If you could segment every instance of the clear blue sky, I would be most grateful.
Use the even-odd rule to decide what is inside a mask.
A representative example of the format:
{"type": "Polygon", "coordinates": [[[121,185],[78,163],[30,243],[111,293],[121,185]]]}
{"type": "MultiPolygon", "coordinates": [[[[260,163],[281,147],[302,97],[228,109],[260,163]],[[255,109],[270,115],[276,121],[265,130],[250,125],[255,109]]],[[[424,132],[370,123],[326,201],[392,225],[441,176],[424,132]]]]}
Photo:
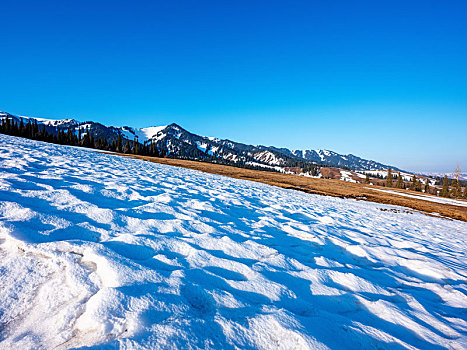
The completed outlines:
{"type": "Polygon", "coordinates": [[[304,149],[323,148],[373,159],[411,170],[452,171],[458,162],[467,171],[467,1],[153,1],[18,1],[1,2],[0,11],[2,15],[0,69],[0,109],[15,114],[55,118],[73,117],[79,120],[93,120],[112,125],[150,126],[175,122],[195,133],[232,139],[241,142],[304,149]]]}

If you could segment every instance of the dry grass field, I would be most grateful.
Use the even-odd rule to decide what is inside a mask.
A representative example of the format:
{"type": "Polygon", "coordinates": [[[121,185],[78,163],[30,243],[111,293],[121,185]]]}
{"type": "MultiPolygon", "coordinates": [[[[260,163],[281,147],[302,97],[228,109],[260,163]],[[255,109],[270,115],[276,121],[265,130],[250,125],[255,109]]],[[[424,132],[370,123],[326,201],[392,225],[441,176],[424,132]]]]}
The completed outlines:
{"type": "MultiPolygon", "coordinates": [[[[422,212],[429,215],[440,215],[444,217],[458,220],[467,221],[467,207],[458,206],[449,204],[431,202],[421,199],[411,198],[400,196],[396,194],[381,192],[370,189],[368,185],[354,183],[331,179],[311,178],[302,176],[246,169],[223,165],[202,162],[165,158],[160,158],[123,154],[118,155],[130,157],[158,163],[187,168],[234,178],[259,182],[284,188],[302,191],[307,193],[345,198],[351,198],[385,204],[396,205],[410,208],[413,210],[422,212]]],[[[404,193],[420,194],[421,193],[403,190],[404,193]]],[[[372,186],[374,188],[379,188],[384,189],[384,187],[372,186]]]]}

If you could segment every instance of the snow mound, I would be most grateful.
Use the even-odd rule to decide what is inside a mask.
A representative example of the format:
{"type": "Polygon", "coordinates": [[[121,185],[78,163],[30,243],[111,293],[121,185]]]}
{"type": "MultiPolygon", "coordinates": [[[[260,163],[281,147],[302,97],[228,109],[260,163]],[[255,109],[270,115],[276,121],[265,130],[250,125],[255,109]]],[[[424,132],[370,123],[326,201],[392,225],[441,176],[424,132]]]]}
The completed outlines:
{"type": "Polygon", "coordinates": [[[261,184],[78,149],[0,135],[0,349],[64,349],[81,347],[143,349],[228,348],[282,349],[439,348],[458,349],[467,348],[467,292],[466,223],[404,212],[380,211],[391,207],[373,203],[311,195],[261,184]]]}

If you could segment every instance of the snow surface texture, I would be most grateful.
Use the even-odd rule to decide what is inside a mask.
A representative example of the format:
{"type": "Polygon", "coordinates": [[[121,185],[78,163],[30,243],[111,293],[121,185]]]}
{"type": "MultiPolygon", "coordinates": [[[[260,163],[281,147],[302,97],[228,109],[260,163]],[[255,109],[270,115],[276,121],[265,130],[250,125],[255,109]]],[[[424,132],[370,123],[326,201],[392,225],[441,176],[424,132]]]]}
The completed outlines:
{"type": "Polygon", "coordinates": [[[0,135],[0,349],[61,349],[88,346],[94,348],[213,348],[304,349],[308,348],[467,349],[466,223],[404,212],[380,211],[394,207],[359,201],[311,195],[275,187],[69,147],[48,144],[0,135]]]}

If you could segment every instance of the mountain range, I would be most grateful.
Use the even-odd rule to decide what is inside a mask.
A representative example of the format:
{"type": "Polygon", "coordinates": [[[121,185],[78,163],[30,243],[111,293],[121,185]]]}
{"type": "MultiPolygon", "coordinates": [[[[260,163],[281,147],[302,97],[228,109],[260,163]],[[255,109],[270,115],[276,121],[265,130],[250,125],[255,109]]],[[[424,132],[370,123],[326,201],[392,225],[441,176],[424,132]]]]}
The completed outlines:
{"type": "Polygon", "coordinates": [[[108,126],[92,121],[81,122],[74,119],[64,119],[58,120],[17,116],[4,112],[0,112],[0,119],[10,118],[18,124],[22,118],[24,123],[35,122],[50,133],[72,130],[75,134],[89,132],[95,139],[104,138],[108,143],[116,142],[120,134],[123,141],[132,144],[136,141],[142,144],[154,143],[155,147],[168,156],[177,158],[208,161],[225,164],[268,170],[316,175],[319,166],[346,168],[354,170],[381,170],[389,168],[400,170],[396,167],[384,164],[371,160],[367,160],[351,154],[344,155],[328,150],[295,150],[259,145],[249,145],[229,140],[212,137],[201,136],[190,132],[175,123],[163,126],[156,126],[138,129],[128,126],[120,127],[108,126]]]}

